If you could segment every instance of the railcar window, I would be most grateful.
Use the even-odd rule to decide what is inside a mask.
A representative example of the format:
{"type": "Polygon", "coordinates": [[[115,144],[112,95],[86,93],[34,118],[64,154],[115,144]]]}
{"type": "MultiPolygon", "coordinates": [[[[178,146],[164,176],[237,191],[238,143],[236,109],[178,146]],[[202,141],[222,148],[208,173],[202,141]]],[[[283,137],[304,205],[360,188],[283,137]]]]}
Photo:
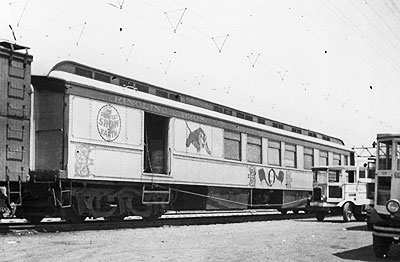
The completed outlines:
{"type": "Polygon", "coordinates": [[[320,165],[328,165],[329,163],[328,156],[328,152],[324,151],[320,151],[320,165]]]}
{"type": "Polygon", "coordinates": [[[224,133],[224,155],[226,159],[237,160],[241,160],[241,134],[239,133],[229,131],[225,130],[224,133]]]}
{"type": "Polygon", "coordinates": [[[292,127],[292,132],[299,133],[297,134],[302,134],[302,133],[301,129],[294,127],[292,127]]]}
{"type": "Polygon", "coordinates": [[[281,146],[280,142],[276,141],[270,141],[272,140],[268,141],[268,164],[274,165],[281,166],[281,146]]]}
{"type": "Polygon", "coordinates": [[[324,151],[320,151],[319,160],[319,165],[328,165],[328,152],[324,151]]]}
{"type": "Polygon", "coordinates": [[[308,132],[308,135],[312,137],[315,137],[316,139],[317,135],[317,134],[312,132],[308,132]]]}
{"type": "Polygon", "coordinates": [[[341,158],[340,154],[333,154],[333,165],[341,165],[341,158]]]}
{"type": "Polygon", "coordinates": [[[76,67],[75,70],[75,74],[89,78],[92,78],[92,71],[85,69],[84,68],[76,67]]]}
{"type": "Polygon", "coordinates": [[[168,98],[168,92],[160,90],[157,89],[156,91],[156,95],[161,97],[168,98]]]}
{"type": "Polygon", "coordinates": [[[296,167],[296,147],[295,145],[287,144],[285,146],[284,165],[286,166],[289,167],[296,167]]]}
{"type": "Polygon", "coordinates": [[[105,82],[109,83],[111,82],[110,79],[111,79],[109,75],[103,74],[96,72],[94,74],[94,79],[105,82]]]}
{"type": "Polygon", "coordinates": [[[313,148],[304,148],[304,168],[307,169],[311,169],[311,168],[314,164],[313,148]]]}
{"type": "Polygon", "coordinates": [[[273,127],[281,129],[284,129],[283,124],[277,123],[274,122],[272,125],[273,127]]]}
{"type": "Polygon", "coordinates": [[[257,163],[261,163],[262,155],[262,150],[261,137],[248,136],[247,139],[247,160],[248,162],[257,163]]]}
{"type": "Polygon", "coordinates": [[[232,110],[228,109],[225,109],[224,108],[223,113],[228,115],[232,115],[232,110]]]}
{"type": "Polygon", "coordinates": [[[238,112],[236,112],[236,117],[244,119],[245,117],[244,113],[238,112]]]}
{"type": "Polygon", "coordinates": [[[379,143],[378,158],[378,164],[379,170],[389,170],[391,169],[392,155],[392,146],[391,141],[384,141],[386,142],[381,142],[379,143]]]}

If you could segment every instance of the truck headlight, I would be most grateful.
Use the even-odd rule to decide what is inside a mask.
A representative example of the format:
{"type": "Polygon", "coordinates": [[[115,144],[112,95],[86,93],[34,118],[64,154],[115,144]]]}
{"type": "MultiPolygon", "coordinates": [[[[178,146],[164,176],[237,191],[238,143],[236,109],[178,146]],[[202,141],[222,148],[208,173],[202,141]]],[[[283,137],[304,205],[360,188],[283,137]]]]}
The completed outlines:
{"type": "Polygon", "coordinates": [[[386,207],[389,213],[394,214],[398,212],[400,208],[400,203],[399,201],[395,199],[392,199],[387,202],[386,207]]]}

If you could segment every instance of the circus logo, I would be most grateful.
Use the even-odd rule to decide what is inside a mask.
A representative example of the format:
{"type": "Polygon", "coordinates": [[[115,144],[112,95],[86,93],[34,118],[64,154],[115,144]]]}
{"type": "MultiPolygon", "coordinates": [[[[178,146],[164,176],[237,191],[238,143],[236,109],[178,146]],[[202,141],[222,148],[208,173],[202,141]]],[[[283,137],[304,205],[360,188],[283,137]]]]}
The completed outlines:
{"type": "Polygon", "coordinates": [[[97,127],[99,134],[103,139],[104,140],[108,142],[111,142],[118,138],[121,128],[121,120],[120,116],[118,112],[114,107],[109,104],[107,104],[102,107],[99,111],[97,117],[97,127]]]}
{"type": "Polygon", "coordinates": [[[189,131],[189,135],[186,140],[186,146],[188,149],[190,145],[192,145],[196,148],[197,152],[201,152],[199,151],[204,148],[207,153],[211,155],[211,151],[208,146],[207,140],[207,136],[203,129],[200,127],[197,129],[193,131],[190,128],[187,122],[186,121],[186,125],[189,131]]]}
{"type": "Polygon", "coordinates": [[[276,180],[277,180],[282,183],[284,179],[285,174],[284,173],[281,169],[278,173],[278,175],[274,169],[270,169],[268,173],[267,174],[263,168],[262,168],[258,170],[258,171],[260,183],[262,183],[264,180],[267,185],[268,186],[272,186],[274,185],[276,180]]]}

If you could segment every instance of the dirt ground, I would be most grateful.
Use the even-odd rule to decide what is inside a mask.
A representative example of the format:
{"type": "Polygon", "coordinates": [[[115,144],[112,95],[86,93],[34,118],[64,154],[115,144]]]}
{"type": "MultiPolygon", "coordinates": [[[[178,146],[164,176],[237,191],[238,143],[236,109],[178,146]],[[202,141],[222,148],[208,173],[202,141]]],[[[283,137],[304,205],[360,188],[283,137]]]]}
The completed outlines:
{"type": "Polygon", "coordinates": [[[365,222],[357,222],[343,223],[340,217],[326,218],[322,223],[312,219],[256,222],[232,224],[190,226],[94,231],[50,233],[22,232],[0,236],[1,261],[114,261],[188,261],[192,262],[199,261],[345,261],[400,261],[400,248],[396,245],[392,246],[388,258],[381,260],[377,260],[374,255],[372,245],[372,233],[367,230],[365,222]]]}

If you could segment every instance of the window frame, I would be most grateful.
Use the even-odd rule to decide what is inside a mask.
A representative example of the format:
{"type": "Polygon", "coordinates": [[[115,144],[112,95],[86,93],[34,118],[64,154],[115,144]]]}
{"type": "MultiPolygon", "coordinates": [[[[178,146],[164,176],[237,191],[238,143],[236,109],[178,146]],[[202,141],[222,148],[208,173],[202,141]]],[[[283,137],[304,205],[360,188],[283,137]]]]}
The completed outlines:
{"type": "Polygon", "coordinates": [[[249,135],[247,135],[246,155],[247,161],[247,162],[252,163],[262,164],[262,138],[257,136],[249,135]],[[259,149],[258,160],[249,159],[250,154],[249,149],[251,149],[252,148],[257,148],[259,149]],[[250,148],[249,146],[250,144],[250,148]]]}
{"type": "MultiPolygon", "coordinates": [[[[228,130],[224,130],[224,159],[237,161],[241,161],[242,159],[242,151],[241,153],[242,144],[241,133],[228,130]],[[231,142],[237,143],[236,146],[237,150],[237,154],[234,155],[238,157],[229,157],[232,155],[228,155],[227,157],[227,144],[226,146],[227,141],[231,143],[232,146],[234,144],[231,142]]],[[[231,152],[231,150],[228,151],[231,152]]]]}
{"type": "Polygon", "coordinates": [[[303,165],[304,169],[311,170],[314,165],[314,150],[313,148],[305,147],[304,146],[303,153],[303,165]],[[306,156],[311,156],[311,162],[310,166],[306,165],[307,161],[306,163],[306,156]],[[311,153],[309,152],[310,150],[311,152],[311,153]]]}
{"type": "Polygon", "coordinates": [[[280,166],[282,166],[282,162],[281,158],[282,154],[281,142],[274,140],[268,140],[268,160],[267,160],[269,165],[280,166]],[[277,150],[278,156],[278,163],[274,162],[270,162],[273,160],[276,160],[270,157],[276,153],[276,151],[274,150],[277,150]],[[275,151],[272,151],[273,150],[275,151]]]}
{"type": "Polygon", "coordinates": [[[287,143],[286,145],[285,143],[284,160],[284,166],[286,167],[297,168],[297,149],[295,144],[293,144],[287,143]],[[288,157],[289,155],[293,156],[293,159],[289,159],[288,157]],[[293,164],[291,163],[293,160],[293,164]],[[289,161],[291,162],[288,162],[289,161]]]}

